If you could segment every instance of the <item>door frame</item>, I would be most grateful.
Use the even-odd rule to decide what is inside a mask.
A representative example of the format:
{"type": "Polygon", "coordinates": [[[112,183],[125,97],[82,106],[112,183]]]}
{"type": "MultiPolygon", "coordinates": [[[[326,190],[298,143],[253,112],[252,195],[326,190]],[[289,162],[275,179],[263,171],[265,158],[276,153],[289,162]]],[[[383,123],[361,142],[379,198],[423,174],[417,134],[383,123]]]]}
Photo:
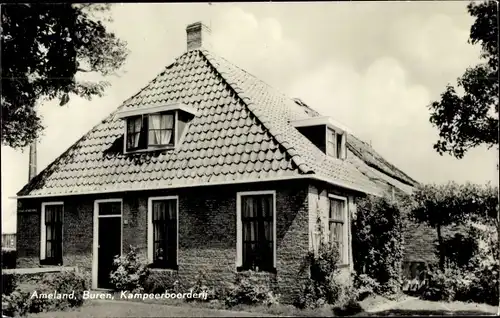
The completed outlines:
{"type": "Polygon", "coordinates": [[[93,224],[93,249],[92,272],[92,289],[98,289],[98,255],[99,233],[99,217],[120,217],[121,224],[120,233],[121,234],[120,241],[120,254],[123,254],[123,199],[119,198],[114,199],[100,199],[94,201],[93,224]],[[103,216],[99,216],[99,203],[108,203],[110,202],[119,202],[121,207],[120,210],[120,214],[108,215],[103,216]]]}

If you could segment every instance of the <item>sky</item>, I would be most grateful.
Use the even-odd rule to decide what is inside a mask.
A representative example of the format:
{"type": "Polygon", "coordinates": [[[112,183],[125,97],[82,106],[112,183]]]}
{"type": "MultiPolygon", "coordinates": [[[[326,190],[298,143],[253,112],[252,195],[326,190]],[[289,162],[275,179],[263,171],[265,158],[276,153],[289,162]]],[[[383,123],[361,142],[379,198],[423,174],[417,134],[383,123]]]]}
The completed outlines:
{"type": "MultiPolygon", "coordinates": [[[[290,96],[299,98],[324,115],[331,116],[349,127],[354,134],[371,144],[382,156],[418,181],[426,183],[444,183],[448,181],[498,184],[498,152],[481,147],[473,149],[461,160],[437,154],[432,146],[437,140],[438,132],[430,123],[428,105],[439,97],[446,84],[454,84],[466,68],[479,62],[479,48],[468,43],[469,31],[474,19],[467,14],[465,1],[408,2],[327,2],[305,3],[196,3],[114,4],[110,14],[113,19],[107,27],[128,44],[129,56],[118,76],[107,78],[111,85],[104,96],[90,101],[73,96],[66,106],[60,107],[54,100],[38,107],[45,129],[37,147],[38,171],[43,169],[101,120],[144,86],[186,50],[186,25],[203,20],[212,30],[212,47],[215,52],[290,96]]],[[[2,146],[1,178],[2,194],[2,233],[15,232],[15,200],[11,199],[28,180],[28,149],[21,151],[2,146]]]]}

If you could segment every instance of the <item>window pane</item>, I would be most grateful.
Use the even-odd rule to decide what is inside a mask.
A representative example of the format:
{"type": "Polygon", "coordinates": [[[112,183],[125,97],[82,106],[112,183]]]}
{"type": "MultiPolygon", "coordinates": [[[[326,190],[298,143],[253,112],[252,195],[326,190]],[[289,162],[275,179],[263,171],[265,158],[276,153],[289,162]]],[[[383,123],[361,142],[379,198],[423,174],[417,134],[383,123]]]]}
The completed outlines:
{"type": "Polygon", "coordinates": [[[163,114],[161,118],[161,129],[173,129],[174,125],[174,116],[170,114],[163,114]]]}
{"type": "Polygon", "coordinates": [[[164,251],[162,247],[163,245],[163,241],[159,241],[154,243],[154,249],[155,253],[154,258],[155,261],[163,261],[165,258],[164,251]]]}
{"type": "Polygon", "coordinates": [[[166,145],[173,144],[174,115],[170,114],[150,114],[149,117],[149,128],[148,141],[149,145],[166,145]]]}
{"type": "Polygon", "coordinates": [[[242,216],[243,218],[254,217],[254,201],[253,197],[244,196],[243,198],[242,196],[243,203],[242,216]]]}
{"type": "Polygon", "coordinates": [[[337,138],[336,145],[337,147],[336,154],[338,158],[341,158],[342,154],[342,134],[337,134],[337,138]]]}
{"type": "Polygon", "coordinates": [[[255,222],[245,222],[243,225],[243,240],[248,241],[255,241],[256,239],[256,233],[254,229],[254,226],[255,222]]]}
{"type": "Polygon", "coordinates": [[[342,200],[332,199],[331,197],[330,202],[330,219],[339,220],[343,221],[345,212],[344,209],[344,201],[342,200]]]}
{"type": "Polygon", "coordinates": [[[46,244],[46,258],[50,258],[53,257],[52,250],[52,243],[51,241],[47,241],[46,244]]]}
{"type": "Polygon", "coordinates": [[[269,241],[273,240],[273,225],[271,221],[266,221],[264,222],[265,230],[265,240],[269,241]]]}
{"type": "Polygon", "coordinates": [[[177,201],[175,200],[169,200],[168,203],[168,215],[170,220],[176,220],[177,216],[177,201]]]}
{"type": "Polygon", "coordinates": [[[98,211],[99,215],[120,215],[121,213],[121,203],[119,202],[106,202],[102,203],[99,203],[98,211]]]}
{"type": "Polygon", "coordinates": [[[53,239],[52,230],[52,226],[48,225],[46,227],[46,238],[47,240],[51,240],[53,239]]]}

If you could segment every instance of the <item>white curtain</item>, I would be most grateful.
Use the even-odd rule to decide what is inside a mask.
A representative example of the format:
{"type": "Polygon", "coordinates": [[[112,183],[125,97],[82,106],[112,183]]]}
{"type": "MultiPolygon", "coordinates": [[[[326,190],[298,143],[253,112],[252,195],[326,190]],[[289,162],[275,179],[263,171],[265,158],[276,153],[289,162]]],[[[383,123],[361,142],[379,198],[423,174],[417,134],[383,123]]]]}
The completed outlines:
{"type": "Polygon", "coordinates": [[[150,131],[149,136],[149,144],[160,145],[171,144],[172,142],[173,129],[174,123],[174,119],[173,115],[165,114],[159,115],[161,114],[149,115],[149,127],[150,131]]]}

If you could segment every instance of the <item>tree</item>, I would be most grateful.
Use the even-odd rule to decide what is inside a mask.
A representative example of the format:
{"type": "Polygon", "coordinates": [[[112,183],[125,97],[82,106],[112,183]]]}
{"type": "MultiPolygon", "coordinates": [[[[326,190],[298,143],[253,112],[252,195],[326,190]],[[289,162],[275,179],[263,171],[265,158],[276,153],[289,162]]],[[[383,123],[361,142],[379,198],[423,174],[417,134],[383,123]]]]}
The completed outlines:
{"type": "Polygon", "coordinates": [[[468,183],[460,185],[454,182],[449,182],[448,184],[442,185],[423,185],[416,189],[413,195],[414,205],[411,211],[410,216],[419,223],[423,223],[437,230],[439,263],[441,269],[444,269],[446,252],[442,232],[443,228],[447,226],[464,224],[468,221],[477,222],[498,226],[496,217],[498,212],[498,189],[490,185],[482,186],[468,183]]]}
{"type": "Polygon", "coordinates": [[[1,96],[2,110],[2,144],[16,148],[24,147],[37,138],[43,129],[34,105],[40,102],[58,98],[61,106],[67,103],[71,93],[90,100],[94,96],[101,96],[108,83],[104,81],[90,81],[78,79],[76,75],[88,73],[104,76],[114,74],[123,64],[128,54],[126,44],[106,29],[103,23],[110,8],[110,4],[31,4],[12,4],[2,6],[1,19],[1,39],[2,51],[1,62],[2,70],[1,78],[2,92],[1,96]]]}
{"type": "Polygon", "coordinates": [[[468,68],[458,80],[457,86],[464,92],[460,95],[455,87],[448,85],[438,101],[434,101],[429,107],[431,111],[430,121],[439,131],[439,139],[434,147],[440,154],[448,153],[459,159],[470,149],[480,145],[485,145],[489,147],[498,146],[499,85],[498,78],[498,1],[491,1],[484,2],[472,2],[467,7],[469,14],[474,17],[475,21],[470,30],[470,36],[469,43],[481,45],[481,63],[473,67],[468,68]]]}

